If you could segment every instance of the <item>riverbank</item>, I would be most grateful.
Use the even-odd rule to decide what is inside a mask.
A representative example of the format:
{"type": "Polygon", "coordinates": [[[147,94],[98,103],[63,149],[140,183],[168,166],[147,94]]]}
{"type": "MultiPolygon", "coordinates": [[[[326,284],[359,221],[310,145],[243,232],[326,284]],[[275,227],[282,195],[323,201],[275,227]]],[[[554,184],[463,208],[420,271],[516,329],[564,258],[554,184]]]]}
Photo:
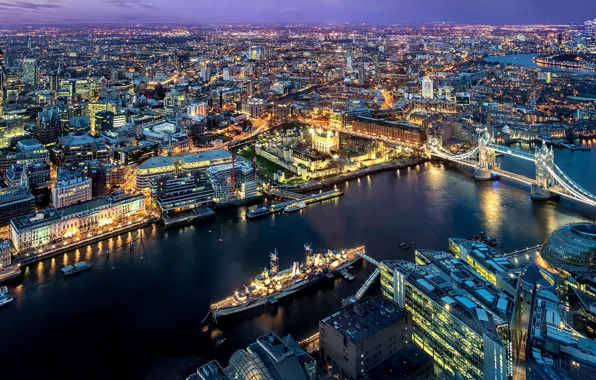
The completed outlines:
{"type": "Polygon", "coordinates": [[[283,189],[297,193],[301,193],[318,190],[332,186],[345,181],[389,170],[394,170],[401,169],[413,166],[429,161],[429,158],[422,158],[397,159],[391,162],[372,166],[353,172],[339,175],[332,178],[319,180],[315,182],[302,185],[284,187],[283,189]]]}
{"type": "Polygon", "coordinates": [[[65,245],[41,252],[42,253],[29,253],[18,255],[13,257],[13,263],[18,264],[22,266],[38,262],[64,253],[72,251],[85,246],[99,242],[124,233],[145,227],[152,223],[156,222],[158,218],[147,218],[138,222],[125,225],[123,227],[114,229],[105,233],[93,236],[89,238],[77,241],[73,244],[65,245]]]}

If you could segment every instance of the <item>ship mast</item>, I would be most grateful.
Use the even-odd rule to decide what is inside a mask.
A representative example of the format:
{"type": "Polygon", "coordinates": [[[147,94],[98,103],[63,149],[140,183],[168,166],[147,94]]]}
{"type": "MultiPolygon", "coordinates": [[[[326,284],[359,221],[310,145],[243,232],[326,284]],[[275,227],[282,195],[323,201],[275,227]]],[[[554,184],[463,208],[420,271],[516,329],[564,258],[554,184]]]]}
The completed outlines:
{"type": "Polygon", "coordinates": [[[273,275],[277,274],[279,270],[278,253],[276,249],[275,249],[273,253],[270,253],[270,270],[272,275],[273,275]]]}

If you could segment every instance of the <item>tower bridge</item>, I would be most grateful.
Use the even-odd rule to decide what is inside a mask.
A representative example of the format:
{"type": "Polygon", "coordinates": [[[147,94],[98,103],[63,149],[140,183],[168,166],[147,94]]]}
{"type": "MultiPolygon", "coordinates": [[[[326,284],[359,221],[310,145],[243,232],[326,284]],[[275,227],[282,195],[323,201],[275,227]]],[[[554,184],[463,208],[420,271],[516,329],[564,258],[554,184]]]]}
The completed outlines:
{"type": "Polygon", "coordinates": [[[502,176],[522,184],[530,186],[531,198],[537,200],[547,200],[559,196],[574,200],[592,206],[596,206],[596,196],[579,185],[563,172],[554,162],[554,152],[544,144],[535,150],[534,154],[494,143],[494,137],[485,130],[478,140],[478,146],[466,152],[455,154],[444,148],[437,139],[429,139],[426,145],[426,150],[430,156],[458,163],[474,169],[474,178],[478,180],[492,180],[502,176]],[[531,178],[504,170],[499,167],[496,158],[497,154],[502,154],[533,162],[536,168],[535,178],[531,178]]]}

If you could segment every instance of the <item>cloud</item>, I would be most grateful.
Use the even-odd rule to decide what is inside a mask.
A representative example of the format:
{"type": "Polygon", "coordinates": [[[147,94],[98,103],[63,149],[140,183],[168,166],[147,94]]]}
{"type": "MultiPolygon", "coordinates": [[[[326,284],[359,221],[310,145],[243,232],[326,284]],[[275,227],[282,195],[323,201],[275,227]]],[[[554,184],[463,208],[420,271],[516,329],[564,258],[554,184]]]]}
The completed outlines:
{"type": "Polygon", "coordinates": [[[114,6],[122,8],[129,8],[138,7],[148,9],[157,9],[159,8],[150,4],[146,4],[144,0],[108,0],[106,2],[114,6]]]}
{"type": "Polygon", "coordinates": [[[0,10],[26,11],[34,11],[51,10],[55,9],[64,8],[63,6],[58,4],[54,2],[46,2],[40,3],[25,1],[14,1],[9,3],[7,2],[0,2],[0,10]]]}

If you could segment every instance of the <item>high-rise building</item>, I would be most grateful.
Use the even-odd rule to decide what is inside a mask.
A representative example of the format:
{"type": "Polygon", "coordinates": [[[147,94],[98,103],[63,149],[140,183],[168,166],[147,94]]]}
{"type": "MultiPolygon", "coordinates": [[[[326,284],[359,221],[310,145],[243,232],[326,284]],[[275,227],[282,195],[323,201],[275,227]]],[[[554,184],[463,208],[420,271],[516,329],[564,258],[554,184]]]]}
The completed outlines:
{"type": "Polygon", "coordinates": [[[592,20],[589,20],[584,22],[584,32],[585,36],[593,39],[596,40],[596,19],[592,20]]]}
{"type": "MultiPolygon", "coordinates": [[[[100,128],[96,128],[96,114],[101,111],[106,110],[112,111],[114,114],[116,111],[116,107],[112,103],[108,102],[95,102],[93,103],[87,103],[86,112],[90,119],[90,124],[91,134],[94,135],[100,132],[100,128]]],[[[113,116],[112,119],[113,121],[113,116]]]]}
{"type": "Polygon", "coordinates": [[[2,118],[4,114],[4,90],[5,82],[4,73],[2,70],[2,62],[0,62],[0,118],[2,118]]]}
{"type": "Polygon", "coordinates": [[[198,103],[194,103],[187,106],[187,116],[193,118],[200,117],[198,116],[206,117],[208,113],[208,107],[206,103],[205,102],[202,102],[198,103]]]}
{"type": "Polygon", "coordinates": [[[352,55],[352,51],[350,50],[349,49],[346,55],[346,67],[348,71],[352,71],[353,69],[353,64],[352,59],[353,61],[352,55]]]}
{"type": "Polygon", "coordinates": [[[434,96],[433,80],[427,76],[426,76],[422,78],[422,97],[426,99],[432,99],[434,96]]]}
{"type": "Polygon", "coordinates": [[[32,86],[36,87],[38,84],[39,69],[37,60],[34,58],[24,58],[23,61],[23,82],[32,86]]]}
{"type": "Polygon", "coordinates": [[[58,91],[59,89],[59,81],[58,72],[56,71],[52,71],[49,76],[49,78],[50,90],[54,91],[58,91]]]}
{"type": "Polygon", "coordinates": [[[448,253],[428,250],[416,250],[417,263],[424,262],[428,265],[419,265],[403,260],[384,261],[380,267],[381,288],[383,295],[392,300],[412,314],[413,326],[412,339],[417,345],[434,358],[436,364],[451,376],[466,379],[493,379],[504,380],[513,378],[513,365],[515,358],[513,346],[514,334],[512,325],[514,304],[509,296],[482,279],[478,275],[467,269],[465,264],[459,263],[448,253]]]}

